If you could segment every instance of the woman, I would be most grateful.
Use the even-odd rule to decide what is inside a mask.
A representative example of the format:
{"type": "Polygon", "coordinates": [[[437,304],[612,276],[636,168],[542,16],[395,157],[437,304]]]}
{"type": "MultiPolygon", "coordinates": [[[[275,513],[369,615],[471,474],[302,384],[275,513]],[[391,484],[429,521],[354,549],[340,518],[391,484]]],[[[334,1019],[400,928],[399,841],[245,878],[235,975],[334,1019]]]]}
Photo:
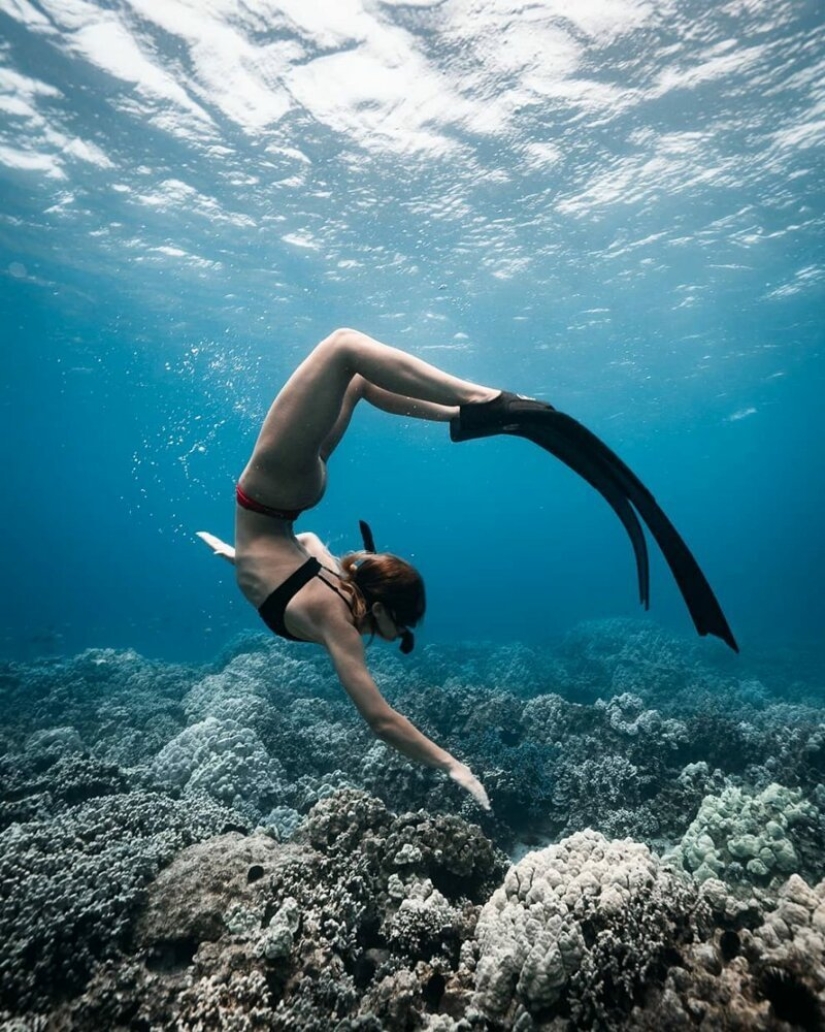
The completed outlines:
{"type": "Polygon", "coordinates": [[[376,635],[389,642],[401,637],[403,651],[410,651],[413,641],[411,629],[424,614],[424,584],[412,566],[392,555],[362,552],[337,560],[314,533],[293,533],[294,520],[321,500],[326,484],[328,459],[342,437],[361,398],[388,413],[446,422],[458,415],[459,407],[494,400],[500,392],[455,378],[418,359],[355,330],[338,329],[316,346],[286,383],[269,410],[250,459],[238,482],[234,549],[208,533],[198,534],[214,551],[234,564],[239,588],[275,633],[288,639],[320,644],[329,654],[339,680],[375,735],[413,760],[444,771],[486,809],[491,808],[485,790],[469,768],[431,741],[385,701],[367,669],[362,635],[376,635]]]}

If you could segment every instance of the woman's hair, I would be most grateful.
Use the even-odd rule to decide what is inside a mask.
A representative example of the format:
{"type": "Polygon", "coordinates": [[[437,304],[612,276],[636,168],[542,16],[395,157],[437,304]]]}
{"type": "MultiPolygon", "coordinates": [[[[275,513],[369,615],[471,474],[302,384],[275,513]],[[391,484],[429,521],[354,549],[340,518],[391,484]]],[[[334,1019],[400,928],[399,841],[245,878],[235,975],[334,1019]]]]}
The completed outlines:
{"type": "Polygon", "coordinates": [[[424,583],[419,573],[411,564],[390,553],[376,553],[359,551],[346,554],[341,560],[341,565],[348,582],[354,589],[353,615],[358,619],[366,614],[374,603],[381,602],[396,622],[405,627],[414,627],[423,617],[426,606],[424,583]]]}

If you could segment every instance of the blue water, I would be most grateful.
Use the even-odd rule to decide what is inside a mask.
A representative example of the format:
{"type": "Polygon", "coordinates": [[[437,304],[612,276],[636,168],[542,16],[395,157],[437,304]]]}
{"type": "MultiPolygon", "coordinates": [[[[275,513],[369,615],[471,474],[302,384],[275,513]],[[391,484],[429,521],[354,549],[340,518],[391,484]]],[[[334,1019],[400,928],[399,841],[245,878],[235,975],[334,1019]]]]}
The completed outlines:
{"type": "MultiPolygon", "coordinates": [[[[647,483],[696,553],[744,650],[816,644],[825,619],[823,386],[823,24],[819,3],[604,3],[582,8],[497,2],[210,4],[0,0],[0,308],[3,340],[0,655],[23,659],[109,645],[165,659],[209,660],[237,633],[259,627],[230,575],[193,537],[198,529],[232,537],[233,487],[272,395],[312,345],[337,325],[353,325],[465,377],[543,397],[601,434],[647,483]]],[[[358,544],[357,519],[370,520],[380,546],[411,557],[424,573],[430,599],[423,640],[553,641],[584,620],[638,614],[632,556],[618,521],[594,492],[547,456],[520,440],[449,444],[446,429],[360,410],[332,463],[327,497],[303,522],[341,552],[358,544]]],[[[654,559],[650,621],[690,635],[690,620],[663,562],[654,559]]]]}

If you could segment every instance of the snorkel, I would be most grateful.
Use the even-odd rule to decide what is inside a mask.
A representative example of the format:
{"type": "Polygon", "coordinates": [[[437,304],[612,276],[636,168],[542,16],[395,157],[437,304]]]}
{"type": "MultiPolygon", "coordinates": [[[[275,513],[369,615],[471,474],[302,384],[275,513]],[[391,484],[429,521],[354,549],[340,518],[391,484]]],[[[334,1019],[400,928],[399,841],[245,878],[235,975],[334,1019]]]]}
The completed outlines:
{"type": "Polygon", "coordinates": [[[400,651],[406,655],[413,651],[415,642],[413,632],[405,627],[399,628],[400,639],[400,651]]]}
{"type": "MultiPolygon", "coordinates": [[[[400,641],[400,651],[406,656],[413,651],[415,643],[414,633],[408,628],[399,624],[394,613],[387,609],[399,633],[400,641]]],[[[376,554],[374,538],[370,526],[364,521],[359,519],[359,526],[365,552],[376,554]]],[[[359,584],[359,589],[364,596],[369,608],[377,600],[372,597],[371,593],[359,584]]]]}

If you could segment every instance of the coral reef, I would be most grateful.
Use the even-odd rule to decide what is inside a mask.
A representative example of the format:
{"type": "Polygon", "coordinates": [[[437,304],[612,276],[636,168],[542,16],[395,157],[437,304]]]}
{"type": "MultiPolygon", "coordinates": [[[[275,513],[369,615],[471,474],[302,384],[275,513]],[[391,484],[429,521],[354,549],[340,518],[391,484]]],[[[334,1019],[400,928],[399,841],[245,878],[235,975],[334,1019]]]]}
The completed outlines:
{"type": "Polygon", "coordinates": [[[44,1006],[56,997],[73,994],[83,987],[96,959],[114,954],[122,945],[143,898],[143,892],[160,868],[190,843],[213,836],[217,831],[240,824],[235,815],[204,800],[186,805],[153,793],[138,792],[104,797],[69,808],[49,820],[10,825],[0,836],[0,941],[3,945],[0,969],[0,1006],[19,1011],[44,1006]]]}
{"type": "Polygon", "coordinates": [[[792,655],[751,665],[629,620],[583,625],[554,649],[484,645],[429,646],[407,660],[376,650],[370,662],[387,700],[477,772],[490,794],[494,811],[484,814],[450,778],[412,763],[370,736],[320,652],[254,635],[238,641],[206,669],[152,663],[129,651],[92,650],[72,659],[0,667],[0,1031],[130,1029],[429,1030],[433,1032],[555,1032],[705,1028],[778,1032],[825,1027],[825,720],[822,682],[809,662],[807,682],[791,667],[792,655]],[[507,871],[505,851],[519,860],[507,871]]]}
{"type": "Polygon", "coordinates": [[[268,754],[254,731],[232,720],[208,718],[185,729],[163,748],[153,762],[152,769],[160,783],[181,791],[186,796],[204,796],[232,807],[253,820],[283,801],[285,796],[284,771],[280,763],[268,754]]]}
{"type": "Polygon", "coordinates": [[[478,945],[474,1002],[484,1013],[511,1025],[522,1010],[536,1018],[554,1009],[569,1012],[575,1028],[614,1023],[615,1012],[628,1013],[667,953],[691,937],[697,892],[690,883],[659,863],[646,847],[628,840],[610,842],[598,833],[587,830],[527,856],[509,871],[504,883],[483,908],[475,931],[478,945]]]}
{"type": "Polygon", "coordinates": [[[697,1027],[744,1030],[819,1029],[825,1017],[825,881],[813,888],[795,874],[772,897],[759,890],[741,897],[716,878],[699,883],[637,843],[584,831],[525,857],[505,873],[502,858],[478,830],[457,818],[391,814],[376,798],[346,789],[317,804],[291,843],[279,843],[264,834],[229,832],[184,848],[148,885],[143,905],[133,909],[129,934],[98,956],[85,987],[17,1026],[8,1011],[5,1029],[42,1027],[84,1030],[142,1028],[275,1030],[404,1029],[463,1032],[687,1029],[697,1027]]]}
{"type": "Polygon", "coordinates": [[[728,787],[718,796],[706,796],[696,816],[673,855],[699,882],[712,878],[722,878],[729,883],[764,884],[800,870],[800,861],[794,842],[807,834],[816,836],[819,815],[816,806],[803,800],[801,790],[771,784],[762,792],[754,795],[736,787],[728,787]]]}
{"type": "Polygon", "coordinates": [[[63,1008],[62,1015],[75,1028],[116,1028],[137,1020],[147,1027],[321,1029],[332,1017],[375,1020],[379,1027],[407,1027],[419,1012],[435,1009],[458,978],[460,945],[470,937],[479,908],[503,875],[505,859],[477,829],[454,817],[431,817],[422,813],[393,816],[377,799],[346,789],[316,805],[293,842],[282,844],[263,834],[218,836],[185,849],[152,883],[120,968],[101,963],[83,995],[63,1008]]]}

